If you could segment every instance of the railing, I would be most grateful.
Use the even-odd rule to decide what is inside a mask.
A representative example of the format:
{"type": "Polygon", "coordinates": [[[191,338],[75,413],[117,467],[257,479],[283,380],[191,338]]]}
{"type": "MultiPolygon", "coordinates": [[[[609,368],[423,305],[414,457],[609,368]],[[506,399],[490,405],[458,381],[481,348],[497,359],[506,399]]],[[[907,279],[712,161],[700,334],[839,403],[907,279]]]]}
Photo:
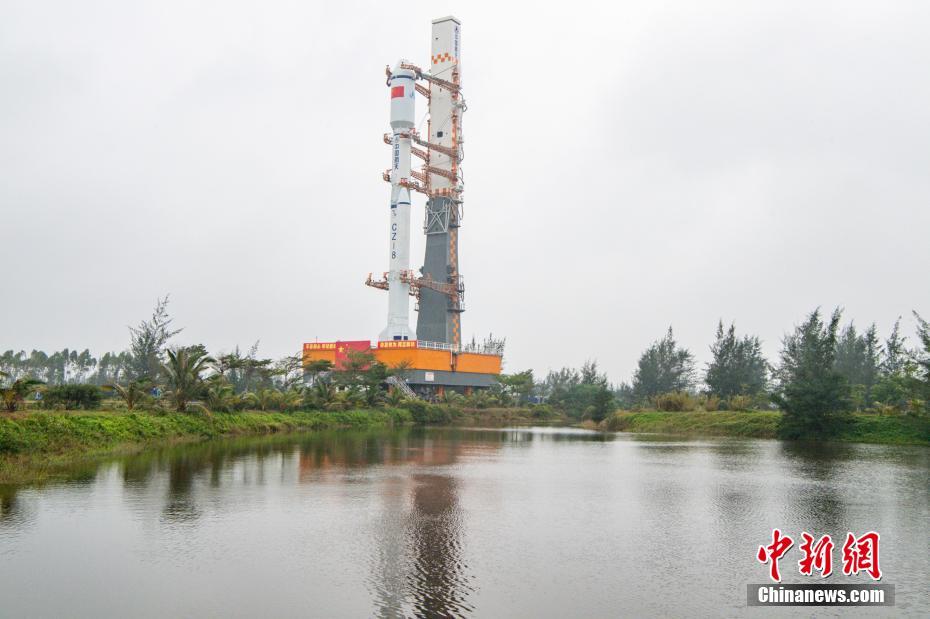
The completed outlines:
{"type": "Polygon", "coordinates": [[[419,349],[447,351],[455,353],[467,353],[497,356],[502,356],[503,352],[502,347],[498,349],[494,349],[490,347],[478,345],[473,347],[469,345],[461,346],[449,343],[428,341],[424,340],[389,340],[385,341],[379,341],[377,346],[379,349],[394,348],[415,348],[419,349]]]}
{"type": "Polygon", "coordinates": [[[401,378],[397,376],[389,376],[386,382],[391,385],[397,388],[408,397],[413,398],[417,398],[418,396],[411,387],[401,378]]]}
{"type": "Polygon", "coordinates": [[[420,340],[416,340],[417,344],[417,348],[421,349],[440,350],[444,350],[454,352],[459,352],[459,347],[453,344],[441,342],[435,342],[420,340]]]}

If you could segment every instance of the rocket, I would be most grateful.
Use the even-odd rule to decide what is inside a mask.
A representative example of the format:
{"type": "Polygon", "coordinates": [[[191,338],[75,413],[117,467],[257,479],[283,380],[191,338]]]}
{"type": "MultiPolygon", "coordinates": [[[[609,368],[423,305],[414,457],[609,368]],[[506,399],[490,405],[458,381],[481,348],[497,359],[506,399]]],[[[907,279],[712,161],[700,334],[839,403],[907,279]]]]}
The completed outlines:
{"type": "Polygon", "coordinates": [[[391,185],[389,231],[389,270],[387,276],[389,300],[387,325],[378,338],[382,341],[416,339],[409,325],[409,284],[401,281],[401,274],[409,269],[411,207],[410,190],[401,183],[411,177],[411,133],[415,126],[415,72],[401,67],[399,62],[395,66],[388,81],[390,93],[390,113],[392,162],[390,176],[391,185]]]}

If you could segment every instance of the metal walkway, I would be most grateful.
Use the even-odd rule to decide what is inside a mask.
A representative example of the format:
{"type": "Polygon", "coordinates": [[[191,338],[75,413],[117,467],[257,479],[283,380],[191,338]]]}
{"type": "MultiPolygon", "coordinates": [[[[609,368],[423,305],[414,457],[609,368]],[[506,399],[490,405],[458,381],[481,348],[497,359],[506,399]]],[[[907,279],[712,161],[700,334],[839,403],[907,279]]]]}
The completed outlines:
{"type": "Polygon", "coordinates": [[[397,388],[408,397],[416,399],[418,397],[414,390],[401,378],[394,376],[389,376],[386,381],[390,385],[397,388]]]}

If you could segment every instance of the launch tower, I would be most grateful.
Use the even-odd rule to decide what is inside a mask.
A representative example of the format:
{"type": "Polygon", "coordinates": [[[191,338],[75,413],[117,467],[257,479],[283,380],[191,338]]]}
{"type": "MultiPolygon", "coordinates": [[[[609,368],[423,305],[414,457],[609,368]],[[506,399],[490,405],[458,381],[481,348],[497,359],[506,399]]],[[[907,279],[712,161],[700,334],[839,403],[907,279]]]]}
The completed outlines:
{"type": "Polygon", "coordinates": [[[462,116],[466,108],[461,89],[461,22],[450,16],[432,21],[431,53],[428,71],[404,59],[386,69],[390,98],[390,121],[392,132],[382,137],[391,148],[392,166],[381,176],[391,185],[389,227],[389,268],[379,280],[369,274],[366,285],[388,291],[388,321],[374,349],[369,341],[316,342],[304,345],[304,361],[330,360],[338,369],[350,351],[373,351],[376,358],[389,365],[405,367],[405,383],[421,394],[438,394],[447,388],[467,391],[492,385],[501,371],[501,353],[496,350],[467,350],[462,347],[461,316],[464,308],[464,283],[459,268],[459,229],[462,223],[464,190],[460,168],[463,158],[462,116]],[[409,266],[412,193],[424,194],[426,199],[423,229],[426,238],[424,263],[417,271],[409,266]],[[417,93],[426,99],[429,108],[424,135],[416,127],[415,103],[417,93]],[[415,297],[418,314],[415,337],[409,326],[410,297],[415,297]],[[422,160],[420,170],[412,169],[411,157],[422,160]]]}
{"type": "Polygon", "coordinates": [[[385,134],[384,141],[393,147],[392,167],[382,175],[392,186],[391,247],[390,269],[381,280],[367,279],[368,286],[389,290],[389,325],[382,334],[382,339],[406,339],[406,314],[402,311],[400,299],[406,294],[416,297],[419,314],[415,339],[445,344],[458,349],[461,345],[461,314],[464,310],[464,281],[459,271],[458,236],[462,218],[463,187],[459,167],[463,157],[461,119],[466,106],[461,95],[460,41],[461,24],[454,16],[432,21],[431,62],[428,73],[410,62],[400,61],[394,69],[386,68],[391,94],[391,122],[394,134],[385,134]],[[402,200],[412,190],[427,196],[423,229],[426,236],[426,246],[423,266],[416,273],[405,267],[409,253],[409,203],[405,215],[402,200]],[[412,125],[414,89],[428,100],[427,134],[424,138],[412,125]],[[424,161],[420,171],[411,170],[410,160],[411,154],[424,161]]]}
{"type": "Polygon", "coordinates": [[[464,282],[459,271],[458,237],[462,216],[462,198],[463,186],[459,173],[459,165],[462,159],[462,137],[461,118],[466,106],[460,95],[461,81],[460,48],[461,23],[452,16],[432,21],[428,138],[426,142],[418,141],[427,148],[424,169],[427,197],[424,227],[426,242],[424,262],[421,272],[424,282],[439,283],[437,287],[421,284],[417,328],[417,339],[450,343],[455,346],[461,346],[461,314],[464,310],[464,282]]]}

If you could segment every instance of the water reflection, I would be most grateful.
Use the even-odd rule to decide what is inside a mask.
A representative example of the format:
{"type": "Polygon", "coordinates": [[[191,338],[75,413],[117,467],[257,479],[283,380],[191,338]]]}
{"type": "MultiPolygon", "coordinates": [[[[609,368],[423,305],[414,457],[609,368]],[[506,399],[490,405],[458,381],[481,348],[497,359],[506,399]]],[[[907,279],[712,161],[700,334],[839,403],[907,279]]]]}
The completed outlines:
{"type": "Polygon", "coordinates": [[[697,440],[622,436],[561,429],[405,429],[389,431],[323,433],[223,441],[165,449],[73,469],[71,479],[35,488],[0,488],[0,593],[11,615],[90,616],[135,614],[407,617],[490,616],[739,615],[745,603],[745,583],[759,581],[760,573],[752,551],[778,525],[792,532],[839,533],[873,526],[881,531],[889,582],[897,584],[900,606],[925,611],[930,608],[916,593],[930,575],[925,525],[930,514],[930,449],[851,445],[809,447],[769,441],[697,440]],[[43,572],[44,589],[29,598],[30,575],[43,572]],[[171,587],[174,606],[162,606],[165,587],[171,587]],[[681,588],[688,603],[666,594],[681,588]],[[126,592],[119,599],[107,597],[112,589],[126,592]]]}
{"type": "Polygon", "coordinates": [[[800,480],[795,486],[795,491],[786,496],[787,507],[799,522],[806,522],[808,527],[817,531],[830,533],[838,537],[848,526],[848,516],[845,509],[844,479],[848,462],[856,456],[857,446],[838,444],[823,445],[799,443],[783,443],[779,447],[792,477],[800,480]]]}
{"type": "MultiPolygon", "coordinates": [[[[97,467],[76,469],[65,484],[107,486],[114,472],[136,509],[145,511],[158,504],[164,525],[192,525],[210,515],[210,509],[238,499],[229,487],[267,486],[273,477],[278,484],[294,469],[296,484],[365,482],[378,485],[382,504],[379,514],[376,552],[369,585],[377,614],[384,617],[407,616],[460,616],[473,610],[467,599],[474,589],[463,551],[466,541],[458,496],[459,482],[452,475],[435,472],[456,464],[461,457],[486,457],[507,444],[533,440],[523,431],[450,430],[439,441],[433,432],[421,429],[404,429],[390,432],[336,432],[294,437],[271,437],[266,440],[247,439],[174,447],[118,459],[97,467]],[[373,466],[386,467],[387,480],[355,477],[355,471],[369,471],[373,466]],[[220,503],[207,505],[208,500],[220,503]]],[[[6,487],[0,494],[0,520],[13,526],[23,524],[17,487],[6,487]]],[[[178,548],[174,551],[186,557],[190,549],[178,548]]],[[[542,440],[563,440],[554,434],[542,440]]]]}
{"type": "Polygon", "coordinates": [[[414,503],[415,511],[411,526],[410,535],[415,564],[407,581],[415,597],[414,608],[418,616],[435,617],[459,616],[472,609],[467,600],[472,590],[468,568],[463,558],[463,525],[456,492],[456,482],[452,477],[443,475],[415,475],[414,503]]]}
{"type": "Polygon", "coordinates": [[[168,466],[168,490],[162,517],[166,522],[181,523],[196,521],[202,515],[197,506],[197,500],[193,493],[195,476],[209,465],[208,458],[190,458],[181,456],[171,460],[168,466]]]}
{"type": "Polygon", "coordinates": [[[406,531],[407,484],[401,477],[391,477],[384,483],[381,494],[385,516],[381,518],[374,535],[374,547],[371,556],[372,568],[368,583],[374,598],[374,604],[379,617],[396,617],[403,616],[407,598],[406,575],[410,556],[406,531]]]}
{"type": "Polygon", "coordinates": [[[0,486],[0,522],[7,524],[11,524],[19,520],[19,507],[17,499],[17,493],[15,488],[0,486]]]}
{"type": "MultiPolygon", "coordinates": [[[[314,481],[331,473],[354,469],[361,469],[374,465],[392,466],[403,465],[442,465],[454,463],[464,446],[461,436],[451,432],[447,440],[437,441],[430,437],[429,433],[421,429],[408,429],[387,434],[356,433],[332,434],[317,437],[309,437],[298,444],[300,482],[314,481]]],[[[476,444],[466,447],[470,451],[488,449],[487,445],[476,444]]]]}

